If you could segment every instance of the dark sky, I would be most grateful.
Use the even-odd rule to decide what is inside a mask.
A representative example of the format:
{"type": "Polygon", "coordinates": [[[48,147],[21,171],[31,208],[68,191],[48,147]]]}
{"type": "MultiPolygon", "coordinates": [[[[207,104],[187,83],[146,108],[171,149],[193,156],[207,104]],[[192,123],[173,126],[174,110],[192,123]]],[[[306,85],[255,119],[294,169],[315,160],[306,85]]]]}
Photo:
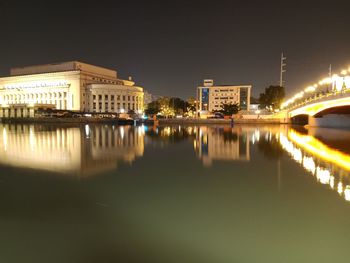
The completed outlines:
{"type": "Polygon", "coordinates": [[[282,50],[286,53],[288,66],[286,77],[287,94],[291,94],[320,78],[326,76],[330,62],[336,70],[350,65],[350,1],[328,1],[324,4],[319,1],[190,1],[119,1],[109,2],[99,1],[69,2],[47,1],[37,5],[30,1],[26,4],[0,0],[0,75],[8,75],[10,67],[76,60],[116,69],[122,79],[131,75],[137,83],[154,94],[186,97],[193,96],[195,88],[205,78],[213,78],[217,84],[253,84],[254,95],[257,96],[268,85],[278,83],[280,54],[282,50]]]}

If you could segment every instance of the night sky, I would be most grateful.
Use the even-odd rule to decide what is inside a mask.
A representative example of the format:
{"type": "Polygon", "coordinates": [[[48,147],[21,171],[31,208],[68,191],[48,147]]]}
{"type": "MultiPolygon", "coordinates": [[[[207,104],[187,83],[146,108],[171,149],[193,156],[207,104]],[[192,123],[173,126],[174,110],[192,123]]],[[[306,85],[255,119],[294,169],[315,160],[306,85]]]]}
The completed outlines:
{"type": "Polygon", "coordinates": [[[32,3],[23,4],[1,0],[0,5],[0,76],[8,75],[10,67],[33,65],[75,60],[116,69],[122,79],[131,75],[137,83],[153,94],[175,96],[186,98],[194,95],[195,87],[201,83],[204,78],[213,78],[217,84],[253,84],[253,93],[256,97],[269,84],[278,84],[279,74],[280,52],[284,51],[287,57],[286,90],[289,95],[327,75],[329,64],[332,63],[335,70],[350,66],[350,4],[346,1],[329,1],[325,3],[298,1],[152,1],[116,1],[107,3],[102,1],[66,2],[43,2],[40,6],[32,3]]]}

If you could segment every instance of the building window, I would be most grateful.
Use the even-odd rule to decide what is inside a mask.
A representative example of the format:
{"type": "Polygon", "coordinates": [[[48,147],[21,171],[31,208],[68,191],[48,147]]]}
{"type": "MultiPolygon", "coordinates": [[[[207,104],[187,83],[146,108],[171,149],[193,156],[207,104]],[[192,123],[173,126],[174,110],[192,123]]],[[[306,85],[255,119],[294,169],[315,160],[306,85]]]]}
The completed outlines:
{"type": "Polygon", "coordinates": [[[130,101],[130,96],[128,96],[128,101],[130,101]]]}
{"type": "Polygon", "coordinates": [[[100,102],[102,99],[102,95],[98,95],[100,102]]]}
{"type": "Polygon", "coordinates": [[[96,100],[96,95],[93,95],[93,100],[96,100]]]}
{"type": "Polygon", "coordinates": [[[126,97],[127,96],[123,95],[123,101],[125,101],[126,97]]]}
{"type": "Polygon", "coordinates": [[[105,95],[105,100],[108,100],[108,95],[105,95]]]}
{"type": "Polygon", "coordinates": [[[120,100],[120,95],[117,95],[117,100],[120,100]]]}
{"type": "Polygon", "coordinates": [[[111,95],[111,101],[114,101],[114,95],[111,95]]]}
{"type": "Polygon", "coordinates": [[[130,107],[130,103],[128,103],[128,110],[132,109],[130,107]]]}
{"type": "Polygon", "coordinates": [[[120,109],[120,103],[117,103],[117,109],[120,109]]]}
{"type": "Polygon", "coordinates": [[[96,103],[94,101],[93,106],[93,110],[96,110],[96,103]]]}

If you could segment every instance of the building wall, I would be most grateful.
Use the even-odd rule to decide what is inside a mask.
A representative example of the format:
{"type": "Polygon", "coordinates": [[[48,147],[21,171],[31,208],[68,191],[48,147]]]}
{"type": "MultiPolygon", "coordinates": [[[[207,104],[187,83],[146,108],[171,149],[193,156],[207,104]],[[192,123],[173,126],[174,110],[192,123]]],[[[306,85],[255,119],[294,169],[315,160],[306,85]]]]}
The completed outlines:
{"type": "Polygon", "coordinates": [[[88,112],[114,112],[119,113],[128,112],[130,109],[137,113],[142,113],[144,105],[143,104],[143,89],[139,87],[129,87],[118,85],[93,84],[88,86],[91,91],[88,98],[88,112]]]}
{"type": "Polygon", "coordinates": [[[208,111],[212,112],[214,111],[218,111],[222,109],[222,104],[239,104],[245,110],[249,110],[251,90],[251,85],[243,85],[241,86],[214,86],[198,87],[199,109],[201,111],[208,111]],[[246,99],[246,105],[241,101],[243,94],[246,99]],[[246,96],[242,93],[245,92],[246,96]],[[208,92],[208,95],[205,93],[208,92]]]}
{"type": "Polygon", "coordinates": [[[80,109],[80,71],[71,71],[69,72],[50,73],[20,76],[15,76],[0,78],[0,104],[4,107],[9,105],[24,104],[30,105],[35,104],[52,104],[58,109],[69,109],[79,111],[80,109]]]}
{"type": "Polygon", "coordinates": [[[143,110],[143,89],[135,86],[133,80],[125,80],[117,79],[117,72],[115,71],[74,61],[63,63],[12,69],[10,73],[14,76],[0,78],[0,103],[2,110],[0,110],[0,117],[8,117],[13,116],[28,117],[32,115],[17,115],[14,111],[25,109],[37,105],[51,105],[55,108],[61,110],[68,110],[86,112],[126,112],[130,110],[141,113],[143,110]],[[63,70],[60,72],[52,72],[56,70],[63,70]],[[66,71],[72,69],[72,71],[66,71]]]}

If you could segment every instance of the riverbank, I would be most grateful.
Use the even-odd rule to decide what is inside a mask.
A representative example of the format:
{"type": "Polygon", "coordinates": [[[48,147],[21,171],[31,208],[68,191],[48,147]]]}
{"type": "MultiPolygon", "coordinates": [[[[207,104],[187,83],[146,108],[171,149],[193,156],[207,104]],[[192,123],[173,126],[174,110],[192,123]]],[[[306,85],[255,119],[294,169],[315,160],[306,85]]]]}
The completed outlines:
{"type": "MultiPolygon", "coordinates": [[[[205,125],[210,124],[222,124],[231,125],[231,120],[229,119],[194,119],[182,118],[180,119],[159,119],[159,124],[177,124],[181,125],[186,124],[192,125],[192,124],[196,125],[201,124],[205,125]]],[[[251,125],[260,124],[287,124],[287,123],[280,119],[235,119],[233,124],[253,124],[251,125]]]]}
{"type": "Polygon", "coordinates": [[[50,117],[50,118],[41,117],[39,118],[4,118],[0,119],[0,123],[17,123],[34,124],[36,123],[41,124],[45,123],[46,124],[65,124],[69,123],[74,124],[91,124],[95,123],[122,125],[130,125],[134,124],[134,120],[121,119],[111,118],[60,118],[54,118],[50,117]]]}
{"type": "MultiPolygon", "coordinates": [[[[111,118],[88,118],[90,117],[82,118],[63,118],[41,117],[39,118],[4,118],[0,119],[0,123],[22,123],[29,124],[36,123],[40,124],[44,123],[51,124],[61,124],[65,123],[78,124],[91,124],[95,123],[122,125],[132,125],[136,122],[150,125],[154,124],[154,120],[149,120],[139,121],[123,119],[111,118]]],[[[181,118],[177,119],[174,118],[170,119],[158,119],[155,124],[165,125],[170,125],[174,124],[179,125],[220,125],[230,125],[232,124],[230,119],[201,119],[181,118]]],[[[235,119],[233,124],[249,124],[253,125],[260,124],[288,124],[284,120],[278,119],[235,119]]]]}

